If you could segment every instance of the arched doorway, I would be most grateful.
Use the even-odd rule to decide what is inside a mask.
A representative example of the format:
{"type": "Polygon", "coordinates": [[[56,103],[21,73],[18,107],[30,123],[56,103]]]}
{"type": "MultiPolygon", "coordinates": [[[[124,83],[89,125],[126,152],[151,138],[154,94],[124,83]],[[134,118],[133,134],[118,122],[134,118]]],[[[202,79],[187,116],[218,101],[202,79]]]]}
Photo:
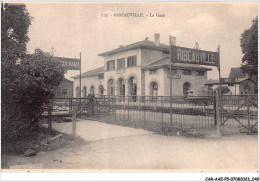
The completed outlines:
{"type": "Polygon", "coordinates": [[[152,101],[156,101],[157,100],[158,92],[158,85],[154,80],[152,83],[151,81],[150,88],[150,95],[152,96],[151,99],[152,101]]]}
{"type": "Polygon", "coordinates": [[[188,96],[188,92],[191,88],[191,84],[189,82],[185,82],[183,86],[183,94],[185,98],[188,96]]]}
{"type": "Polygon", "coordinates": [[[118,81],[118,93],[120,100],[124,100],[125,98],[125,84],[123,78],[119,78],[118,81]]]}
{"type": "Polygon", "coordinates": [[[86,98],[87,96],[87,89],[85,85],[83,88],[83,98],[86,98]]]}
{"type": "Polygon", "coordinates": [[[110,79],[108,82],[108,87],[106,88],[108,88],[107,92],[108,90],[108,95],[113,96],[115,95],[114,88],[114,84],[113,86],[114,82],[113,79],[110,79]]]}
{"type": "Polygon", "coordinates": [[[76,87],[76,98],[79,98],[80,96],[80,91],[79,87],[76,87]]]}
{"type": "Polygon", "coordinates": [[[136,78],[132,76],[132,77],[129,78],[129,94],[131,97],[132,101],[136,102],[134,101],[136,101],[137,91],[137,83],[136,78]]]}
{"type": "Polygon", "coordinates": [[[104,90],[103,85],[100,85],[99,88],[99,95],[102,96],[103,96],[104,92],[104,90]]]}
{"type": "Polygon", "coordinates": [[[158,84],[157,83],[153,81],[152,83],[151,81],[150,88],[150,95],[153,96],[158,96],[158,84]]]}
{"type": "Polygon", "coordinates": [[[90,92],[91,94],[95,94],[94,86],[92,85],[90,88],[90,92]]]}

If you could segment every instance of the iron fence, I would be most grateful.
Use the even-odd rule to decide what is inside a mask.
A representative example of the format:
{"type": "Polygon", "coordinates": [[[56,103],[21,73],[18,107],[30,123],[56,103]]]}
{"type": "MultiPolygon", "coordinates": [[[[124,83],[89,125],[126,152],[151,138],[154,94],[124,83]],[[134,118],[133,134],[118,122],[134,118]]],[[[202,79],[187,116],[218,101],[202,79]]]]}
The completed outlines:
{"type": "MultiPolygon", "coordinates": [[[[141,128],[166,134],[170,132],[185,135],[200,136],[209,134],[216,130],[216,97],[212,95],[210,96],[173,96],[172,98],[168,96],[96,96],[92,99],[86,98],[62,98],[54,99],[45,115],[50,120],[56,118],[72,117],[72,109],[73,107],[77,109],[77,117],[88,118],[119,125],[141,128]],[[172,121],[170,115],[170,114],[172,114],[172,121]],[[172,108],[170,106],[172,101],[172,108]]],[[[258,99],[257,95],[235,95],[231,96],[227,95],[223,95],[219,97],[219,113],[221,121],[221,130],[223,134],[239,133],[243,132],[252,133],[257,132],[258,119],[258,111],[257,109],[258,99]]]]}

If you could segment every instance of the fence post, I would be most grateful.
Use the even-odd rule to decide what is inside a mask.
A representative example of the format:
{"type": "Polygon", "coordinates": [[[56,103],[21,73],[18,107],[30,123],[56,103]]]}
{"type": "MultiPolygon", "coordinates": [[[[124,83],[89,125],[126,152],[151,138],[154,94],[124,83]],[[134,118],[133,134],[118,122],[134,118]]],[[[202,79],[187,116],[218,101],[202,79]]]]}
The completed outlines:
{"type": "Polygon", "coordinates": [[[216,133],[219,138],[220,135],[220,121],[221,117],[220,119],[219,106],[219,96],[217,92],[216,97],[216,111],[215,109],[216,113],[216,133]]]}
{"type": "Polygon", "coordinates": [[[53,100],[51,100],[48,106],[48,128],[50,128],[51,130],[52,126],[52,114],[53,104],[53,100]]]}
{"type": "Polygon", "coordinates": [[[113,103],[114,108],[115,120],[115,124],[117,122],[116,111],[117,111],[116,108],[116,104],[117,98],[116,95],[113,103]]]}
{"type": "Polygon", "coordinates": [[[161,110],[160,108],[161,112],[161,123],[163,126],[163,97],[161,97],[161,110]]]}
{"type": "Polygon", "coordinates": [[[79,114],[79,118],[81,118],[82,110],[82,101],[80,96],[79,100],[80,98],[79,107],[79,112],[80,110],[79,114]]]}
{"type": "Polygon", "coordinates": [[[251,130],[250,117],[250,112],[249,99],[249,95],[246,96],[247,104],[247,112],[248,126],[248,134],[251,135],[251,130]]]}
{"type": "Polygon", "coordinates": [[[213,105],[214,119],[214,124],[216,127],[217,123],[216,112],[216,91],[213,95],[213,105]]]}
{"type": "Polygon", "coordinates": [[[75,105],[73,106],[72,115],[72,133],[74,140],[76,137],[76,121],[77,109],[77,105],[75,105]]]}
{"type": "Polygon", "coordinates": [[[69,98],[69,114],[72,114],[72,98],[69,98]]]}
{"type": "Polygon", "coordinates": [[[145,110],[146,106],[145,103],[146,105],[146,99],[144,95],[144,101],[143,99],[144,104],[142,105],[144,105],[143,109],[144,115],[144,128],[145,130],[146,120],[146,114],[145,110]]]}
{"type": "Polygon", "coordinates": [[[128,105],[127,109],[128,113],[128,122],[129,120],[129,99],[130,97],[128,95],[128,105]]]}

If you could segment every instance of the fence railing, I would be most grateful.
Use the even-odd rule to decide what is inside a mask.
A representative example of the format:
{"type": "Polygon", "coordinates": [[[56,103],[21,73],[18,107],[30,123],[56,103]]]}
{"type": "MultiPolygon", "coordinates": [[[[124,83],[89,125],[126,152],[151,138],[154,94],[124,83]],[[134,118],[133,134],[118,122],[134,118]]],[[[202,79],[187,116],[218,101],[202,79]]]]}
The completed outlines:
{"type": "MultiPolygon", "coordinates": [[[[88,98],[58,98],[54,99],[49,110],[49,114],[45,113],[45,115],[50,115],[50,108],[52,116],[61,117],[72,117],[72,108],[76,105],[78,117],[90,117],[105,122],[134,127],[138,128],[142,128],[158,132],[167,132],[170,127],[172,131],[180,132],[187,135],[204,135],[215,131],[217,122],[216,113],[216,96],[173,96],[172,99],[168,96],[95,96],[92,100],[88,98]],[[170,113],[172,113],[172,117],[170,117],[170,113]]],[[[219,97],[219,114],[221,122],[221,130],[223,134],[246,132],[248,133],[257,132],[258,119],[258,111],[257,109],[258,99],[257,95],[223,95],[219,97]]]]}

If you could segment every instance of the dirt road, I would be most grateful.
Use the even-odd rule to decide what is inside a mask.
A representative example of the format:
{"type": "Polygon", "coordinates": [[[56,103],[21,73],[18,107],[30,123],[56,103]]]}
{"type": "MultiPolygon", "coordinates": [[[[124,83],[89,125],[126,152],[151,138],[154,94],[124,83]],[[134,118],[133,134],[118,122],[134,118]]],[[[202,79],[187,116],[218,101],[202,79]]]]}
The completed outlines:
{"type": "MultiPolygon", "coordinates": [[[[103,170],[110,169],[118,171],[123,170],[141,170],[145,171],[156,170],[179,171],[193,171],[199,172],[203,171],[230,172],[246,171],[257,172],[258,162],[257,154],[258,142],[258,137],[246,135],[221,137],[217,139],[198,139],[174,136],[163,136],[154,134],[148,131],[113,125],[92,121],[81,121],[77,123],[77,134],[89,143],[72,148],[64,148],[53,151],[40,153],[36,156],[32,157],[16,156],[8,156],[8,164],[13,168],[45,168],[39,171],[48,171],[48,169],[74,169],[103,170]]],[[[53,125],[56,129],[66,133],[71,133],[71,123],[58,123],[53,125]]]]}

